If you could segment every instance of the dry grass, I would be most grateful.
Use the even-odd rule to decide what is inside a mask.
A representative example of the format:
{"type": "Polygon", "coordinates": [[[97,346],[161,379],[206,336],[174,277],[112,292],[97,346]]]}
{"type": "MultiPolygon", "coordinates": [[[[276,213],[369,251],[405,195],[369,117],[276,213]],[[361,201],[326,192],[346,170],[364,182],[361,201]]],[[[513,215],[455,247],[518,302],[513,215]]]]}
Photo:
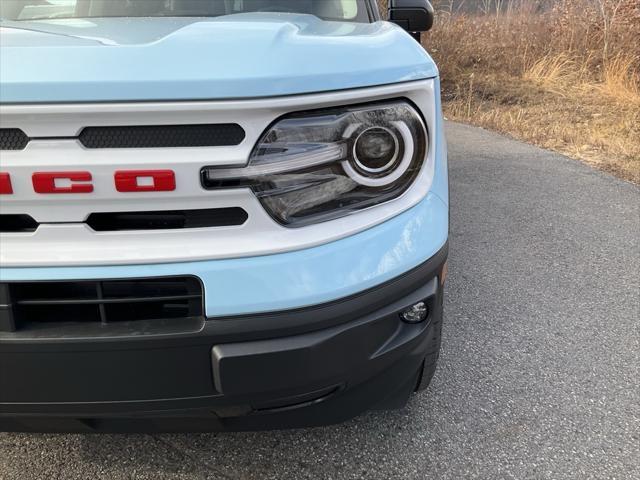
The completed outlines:
{"type": "MultiPolygon", "coordinates": [[[[601,82],[598,87],[602,93],[621,102],[640,105],[640,79],[635,68],[635,58],[623,54],[619,54],[605,63],[601,82]]],[[[640,32],[637,40],[640,44],[640,32]]]]}
{"type": "Polygon", "coordinates": [[[532,143],[567,154],[636,183],[640,183],[640,0],[480,0],[479,13],[458,12],[449,1],[435,2],[438,13],[435,28],[423,37],[423,42],[441,68],[445,114],[449,118],[497,130],[532,143]]]}

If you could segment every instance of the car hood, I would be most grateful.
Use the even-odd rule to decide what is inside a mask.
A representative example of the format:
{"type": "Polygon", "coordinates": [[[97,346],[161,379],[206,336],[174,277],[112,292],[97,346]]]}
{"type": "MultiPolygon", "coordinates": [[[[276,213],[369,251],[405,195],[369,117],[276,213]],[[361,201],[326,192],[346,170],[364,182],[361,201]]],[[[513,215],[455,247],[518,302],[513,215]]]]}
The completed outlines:
{"type": "Polygon", "coordinates": [[[105,18],[7,22],[0,22],[0,103],[129,101],[254,98],[339,90],[429,78],[437,75],[436,67],[424,49],[399,27],[387,22],[369,24],[325,21],[310,15],[270,13],[247,13],[214,18],[105,18]]]}

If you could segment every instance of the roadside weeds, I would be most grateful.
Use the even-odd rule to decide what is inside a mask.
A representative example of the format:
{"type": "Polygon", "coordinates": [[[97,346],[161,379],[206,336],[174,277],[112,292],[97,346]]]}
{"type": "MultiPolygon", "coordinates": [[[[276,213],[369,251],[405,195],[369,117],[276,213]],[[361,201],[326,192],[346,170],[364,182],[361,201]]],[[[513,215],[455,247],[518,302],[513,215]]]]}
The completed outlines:
{"type": "Polygon", "coordinates": [[[435,2],[438,9],[436,28],[423,36],[423,43],[441,68],[444,112],[447,118],[492,129],[581,160],[634,183],[640,184],[640,3],[636,0],[560,0],[546,6],[546,0],[512,1],[479,13],[465,13],[445,8],[451,2],[435,2]]]}

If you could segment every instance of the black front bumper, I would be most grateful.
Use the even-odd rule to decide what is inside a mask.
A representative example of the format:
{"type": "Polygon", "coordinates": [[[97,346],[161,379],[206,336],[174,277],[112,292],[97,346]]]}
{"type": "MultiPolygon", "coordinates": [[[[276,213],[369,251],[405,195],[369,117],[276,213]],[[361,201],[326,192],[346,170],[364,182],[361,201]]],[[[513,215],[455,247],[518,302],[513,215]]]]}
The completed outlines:
{"type": "Polygon", "coordinates": [[[371,408],[386,408],[402,405],[414,389],[421,365],[442,316],[442,293],[440,276],[447,254],[446,247],[419,267],[383,285],[343,300],[300,310],[250,316],[204,320],[199,329],[157,334],[48,338],[6,335],[0,338],[0,431],[199,431],[286,428],[319,425],[340,422],[371,408]],[[401,321],[398,312],[423,299],[429,306],[429,317],[425,322],[410,325],[401,321]]]}

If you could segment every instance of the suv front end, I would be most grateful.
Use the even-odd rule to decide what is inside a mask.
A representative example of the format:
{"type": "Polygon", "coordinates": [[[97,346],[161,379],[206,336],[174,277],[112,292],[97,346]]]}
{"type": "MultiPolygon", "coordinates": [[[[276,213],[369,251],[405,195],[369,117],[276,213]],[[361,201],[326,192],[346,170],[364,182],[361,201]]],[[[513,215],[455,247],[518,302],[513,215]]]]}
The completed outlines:
{"type": "MultiPolygon", "coordinates": [[[[17,38],[15,22],[3,29],[2,103],[0,110],[0,430],[67,431],[232,430],[297,427],[340,422],[370,408],[396,408],[431,380],[439,352],[448,239],[448,176],[437,70],[428,56],[403,30],[386,22],[363,23],[328,21],[302,13],[240,13],[212,20],[144,19],[144,26],[183,32],[182,41],[163,30],[164,47],[175,63],[188,62],[183,69],[153,77],[155,63],[148,60],[139,73],[98,72],[101,85],[69,72],[92,54],[143,59],[160,46],[136,38],[127,44],[140,50],[105,51],[106,32],[132,28],[116,19],[91,19],[100,33],[100,47],[93,48],[97,34],[77,36],[79,44],[67,47],[44,79],[6,73],[14,55],[28,58],[31,39],[17,38]],[[224,73],[216,75],[184,58],[186,45],[195,37],[204,52],[205,33],[245,31],[272,42],[264,53],[240,49],[223,53],[211,64],[224,73]],[[310,51],[318,52],[305,77],[294,81],[296,66],[289,63],[310,51]],[[391,43],[400,48],[396,56],[369,67],[376,48],[391,43]],[[249,72],[244,69],[261,54],[279,52],[249,72]],[[235,66],[241,89],[225,71],[235,66]],[[337,43],[350,66],[332,54],[337,43]]],[[[58,36],[67,27],[62,20],[37,26],[25,21],[29,30],[58,36]]]]}

